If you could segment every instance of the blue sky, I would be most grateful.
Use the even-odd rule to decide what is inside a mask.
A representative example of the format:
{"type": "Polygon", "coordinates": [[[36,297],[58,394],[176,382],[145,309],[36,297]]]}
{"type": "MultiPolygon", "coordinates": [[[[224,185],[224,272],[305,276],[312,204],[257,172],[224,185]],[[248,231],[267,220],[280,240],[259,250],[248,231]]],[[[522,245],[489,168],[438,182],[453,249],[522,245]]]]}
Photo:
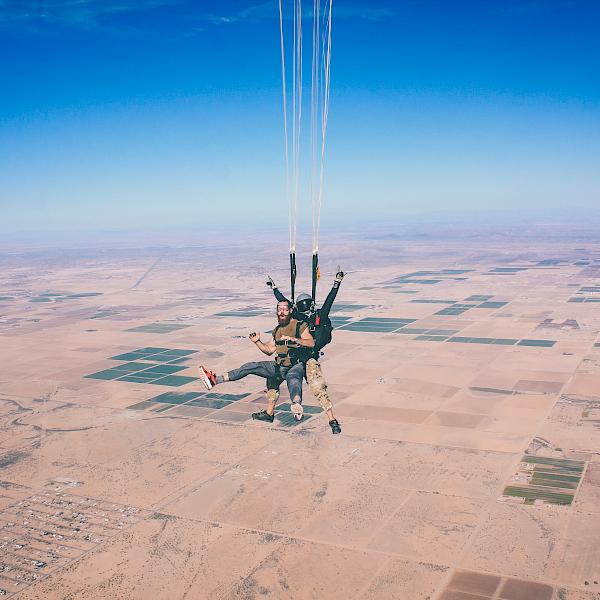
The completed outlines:
{"type": "MultiPolygon", "coordinates": [[[[276,1],[102,0],[0,0],[0,231],[200,224],[207,221],[270,222],[287,227],[287,208],[284,192],[279,39],[276,1]]],[[[600,40],[597,34],[600,4],[593,0],[380,1],[334,0],[332,87],[325,187],[324,226],[351,217],[394,219],[413,214],[493,209],[550,211],[571,206],[588,210],[600,207],[600,40]]]]}

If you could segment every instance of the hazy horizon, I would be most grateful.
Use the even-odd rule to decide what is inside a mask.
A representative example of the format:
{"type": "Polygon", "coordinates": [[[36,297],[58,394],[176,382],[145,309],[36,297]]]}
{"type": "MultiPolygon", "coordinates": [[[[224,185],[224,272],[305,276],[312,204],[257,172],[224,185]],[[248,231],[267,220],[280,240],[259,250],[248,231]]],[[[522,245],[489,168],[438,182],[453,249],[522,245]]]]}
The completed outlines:
{"type": "MultiPolygon", "coordinates": [[[[547,238],[552,234],[559,243],[569,236],[576,242],[579,235],[591,240],[600,238],[600,209],[581,211],[564,209],[552,211],[439,211],[384,219],[370,218],[342,218],[324,222],[321,231],[321,245],[326,255],[328,247],[342,239],[380,239],[417,240],[422,238],[456,240],[500,235],[503,239],[526,242],[533,238],[547,238]]],[[[132,227],[127,225],[107,227],[89,225],[81,228],[43,228],[5,232],[0,239],[0,252],[19,252],[28,250],[94,248],[123,248],[199,246],[261,244],[267,240],[286,256],[289,242],[287,220],[275,218],[269,220],[263,219],[219,222],[208,229],[206,223],[168,224],[132,227]]],[[[298,224],[298,254],[311,253],[311,224],[307,221],[298,224]]]]}

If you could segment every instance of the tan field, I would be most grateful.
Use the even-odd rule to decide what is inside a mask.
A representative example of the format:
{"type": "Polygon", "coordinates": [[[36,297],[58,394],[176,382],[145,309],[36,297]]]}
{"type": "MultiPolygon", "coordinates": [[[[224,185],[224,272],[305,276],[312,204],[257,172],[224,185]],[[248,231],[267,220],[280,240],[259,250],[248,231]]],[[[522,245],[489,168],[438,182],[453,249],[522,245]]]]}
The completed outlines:
{"type": "Polygon", "coordinates": [[[276,325],[272,292],[263,284],[268,271],[287,293],[286,255],[259,241],[181,247],[14,252],[0,254],[0,590],[16,599],[159,599],[596,600],[600,598],[600,243],[585,238],[549,242],[540,235],[528,241],[491,235],[413,241],[348,235],[324,247],[319,299],[326,297],[338,263],[348,270],[333,310],[335,331],[321,361],[342,435],[332,435],[327,420],[305,384],[305,417],[299,424],[292,418],[285,384],[274,424],[252,421],[251,413],[265,406],[264,381],[255,377],[221,385],[208,395],[196,377],[200,362],[221,373],[247,361],[266,360],[246,337],[253,330],[266,332],[276,325]]]}

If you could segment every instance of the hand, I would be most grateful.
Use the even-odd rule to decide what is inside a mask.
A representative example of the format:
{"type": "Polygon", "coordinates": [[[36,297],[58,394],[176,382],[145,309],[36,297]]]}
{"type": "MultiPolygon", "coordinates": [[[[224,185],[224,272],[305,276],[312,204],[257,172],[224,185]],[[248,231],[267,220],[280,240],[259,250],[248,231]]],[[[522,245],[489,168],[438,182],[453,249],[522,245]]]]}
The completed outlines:
{"type": "Polygon", "coordinates": [[[256,344],[256,343],[260,342],[260,334],[256,332],[252,332],[249,336],[250,341],[251,341],[256,344]]]}
{"type": "Polygon", "coordinates": [[[345,274],[341,269],[339,265],[337,271],[335,278],[335,281],[339,283],[341,283],[345,275],[345,274]]]}
{"type": "Polygon", "coordinates": [[[272,289],[277,287],[274,282],[272,278],[268,275],[267,278],[267,283],[266,281],[267,286],[271,288],[272,289]]]}

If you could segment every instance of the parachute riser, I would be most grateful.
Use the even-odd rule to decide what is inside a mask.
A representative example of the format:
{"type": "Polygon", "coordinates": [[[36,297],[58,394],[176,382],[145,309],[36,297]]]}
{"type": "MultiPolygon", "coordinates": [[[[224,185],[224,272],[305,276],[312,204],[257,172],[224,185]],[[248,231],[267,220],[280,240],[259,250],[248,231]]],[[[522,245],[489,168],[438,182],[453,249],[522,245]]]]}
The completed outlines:
{"type": "Polygon", "coordinates": [[[319,276],[318,257],[318,253],[314,251],[312,258],[312,289],[311,294],[313,302],[316,306],[316,291],[317,283],[319,276]]]}
{"type": "Polygon", "coordinates": [[[291,292],[291,296],[292,304],[295,300],[295,284],[297,272],[296,263],[296,257],[295,252],[290,252],[290,272],[291,292]]]}

